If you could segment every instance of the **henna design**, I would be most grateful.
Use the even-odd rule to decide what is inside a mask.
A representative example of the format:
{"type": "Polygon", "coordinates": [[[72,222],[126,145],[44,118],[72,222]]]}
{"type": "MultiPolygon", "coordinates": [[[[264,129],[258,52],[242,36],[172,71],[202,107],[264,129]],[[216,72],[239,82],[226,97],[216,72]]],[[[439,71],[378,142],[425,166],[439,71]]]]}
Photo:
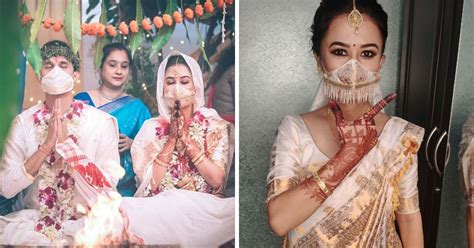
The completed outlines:
{"type": "Polygon", "coordinates": [[[396,98],[396,94],[392,94],[390,94],[373,106],[359,118],[350,122],[346,122],[344,118],[341,110],[337,103],[331,100],[329,101],[328,105],[334,114],[336,121],[336,126],[339,133],[341,144],[341,148],[332,159],[331,159],[317,172],[326,184],[329,190],[333,191],[337,186],[359,162],[377,143],[377,132],[374,117],[391,101],[396,98]]]}
{"type": "Polygon", "coordinates": [[[317,183],[314,178],[310,177],[310,178],[305,179],[301,184],[306,195],[309,195],[311,199],[313,199],[317,202],[321,202],[325,200],[327,198],[323,191],[320,189],[317,183]]]}

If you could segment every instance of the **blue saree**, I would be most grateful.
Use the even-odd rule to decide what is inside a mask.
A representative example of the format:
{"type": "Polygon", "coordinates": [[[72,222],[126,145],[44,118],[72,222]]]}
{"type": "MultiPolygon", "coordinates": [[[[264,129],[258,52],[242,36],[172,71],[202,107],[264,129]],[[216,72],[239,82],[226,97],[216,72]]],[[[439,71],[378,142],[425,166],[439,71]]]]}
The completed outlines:
{"type": "MultiPolygon", "coordinates": [[[[141,127],[144,121],[150,118],[151,115],[148,109],[140,99],[130,96],[125,96],[103,105],[97,108],[117,118],[119,128],[119,133],[123,134],[133,140],[141,127]]],[[[125,171],[124,177],[118,182],[117,189],[122,196],[133,196],[137,188],[130,150],[120,153],[120,162],[125,171]]],[[[78,100],[80,100],[91,106],[96,107],[90,96],[87,92],[82,92],[73,97],[78,100]]]]}

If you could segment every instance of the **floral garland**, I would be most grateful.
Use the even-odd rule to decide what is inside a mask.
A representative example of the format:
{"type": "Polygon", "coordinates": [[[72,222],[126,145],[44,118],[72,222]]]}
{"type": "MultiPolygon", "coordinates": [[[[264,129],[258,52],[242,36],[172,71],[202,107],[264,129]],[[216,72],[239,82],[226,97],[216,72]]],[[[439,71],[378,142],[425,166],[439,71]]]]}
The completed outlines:
{"type": "MultiPolygon", "coordinates": [[[[171,14],[166,14],[152,18],[144,18],[141,23],[143,30],[150,31],[152,27],[151,23],[152,21],[157,29],[161,29],[163,25],[172,26],[173,22],[177,24],[182,23],[183,17],[189,21],[193,20],[195,16],[199,17],[203,16],[205,12],[210,14],[214,14],[215,8],[211,0],[205,0],[204,7],[199,2],[195,5],[194,10],[191,8],[185,8],[183,12],[175,11],[171,14]]],[[[103,37],[107,34],[110,37],[115,37],[118,30],[121,35],[128,35],[130,32],[135,33],[139,32],[139,24],[136,20],[132,20],[128,25],[124,22],[121,22],[117,28],[110,24],[106,26],[100,23],[85,23],[81,24],[81,34],[84,35],[103,37]]],[[[48,17],[42,21],[44,28],[48,29],[52,27],[55,32],[59,32],[63,28],[63,24],[61,20],[54,20],[48,17]]],[[[225,6],[233,5],[233,0],[217,0],[216,4],[218,9],[225,11],[225,6]]],[[[19,13],[23,25],[28,25],[34,20],[29,13],[19,13]]]]}
{"type": "MultiPolygon", "coordinates": [[[[35,228],[35,230],[45,235],[51,240],[55,240],[61,237],[62,223],[64,220],[75,219],[75,208],[73,205],[73,199],[75,191],[75,182],[71,175],[72,168],[63,162],[62,166],[58,174],[56,171],[56,153],[52,151],[47,157],[44,163],[41,167],[38,173],[39,202],[40,206],[40,216],[35,228]]],[[[77,145],[77,127],[79,126],[83,109],[83,103],[79,101],[74,101],[70,109],[65,115],[65,119],[67,123],[68,135],[77,145]]],[[[36,129],[36,137],[39,144],[43,144],[46,139],[48,132],[48,126],[51,115],[45,104],[42,104],[42,108],[33,114],[33,118],[36,129]]]]}
{"type": "MultiPolygon", "coordinates": [[[[188,155],[183,152],[175,150],[172,155],[172,158],[170,162],[170,166],[161,182],[160,186],[154,191],[152,193],[150,186],[145,189],[145,195],[155,195],[167,190],[178,188],[177,183],[184,179],[188,179],[193,185],[191,190],[208,193],[212,193],[212,188],[205,180],[191,161],[188,155]]],[[[209,122],[201,112],[197,111],[193,116],[189,128],[189,135],[200,147],[204,151],[206,156],[210,156],[207,146],[206,136],[209,130],[209,122]]],[[[155,128],[157,137],[160,143],[160,146],[163,146],[169,135],[169,123],[161,120],[159,126],[155,128]]]]}

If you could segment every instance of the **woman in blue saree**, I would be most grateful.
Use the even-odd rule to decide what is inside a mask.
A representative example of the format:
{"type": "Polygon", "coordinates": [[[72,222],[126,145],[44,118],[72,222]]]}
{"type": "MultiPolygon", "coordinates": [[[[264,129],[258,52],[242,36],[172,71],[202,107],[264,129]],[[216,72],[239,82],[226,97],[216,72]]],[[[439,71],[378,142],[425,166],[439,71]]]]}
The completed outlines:
{"type": "Polygon", "coordinates": [[[100,87],[97,89],[79,93],[73,98],[80,100],[105,112],[117,118],[119,126],[119,148],[121,164],[125,171],[125,175],[118,183],[117,188],[122,196],[133,196],[137,188],[130,152],[130,148],[134,138],[140,129],[144,121],[151,117],[149,110],[142,101],[123,92],[123,87],[128,79],[130,72],[130,65],[132,61],[130,52],[122,43],[111,43],[103,47],[103,56],[100,67],[100,87]]]}

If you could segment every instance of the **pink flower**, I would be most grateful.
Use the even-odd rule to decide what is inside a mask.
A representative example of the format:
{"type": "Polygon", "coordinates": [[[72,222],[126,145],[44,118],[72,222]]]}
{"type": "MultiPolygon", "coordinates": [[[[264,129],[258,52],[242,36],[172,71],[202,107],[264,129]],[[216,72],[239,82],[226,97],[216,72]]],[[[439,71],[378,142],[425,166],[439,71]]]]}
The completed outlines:
{"type": "Polygon", "coordinates": [[[40,203],[42,203],[44,204],[50,209],[54,207],[57,200],[57,195],[55,189],[54,189],[50,187],[46,187],[45,189],[40,189],[39,192],[40,203]]]}
{"type": "Polygon", "coordinates": [[[63,190],[67,190],[69,188],[74,186],[75,182],[73,178],[66,172],[63,170],[61,170],[57,177],[58,180],[57,187],[63,189],[63,190]]]}
{"type": "Polygon", "coordinates": [[[46,162],[51,165],[56,161],[56,160],[55,156],[53,152],[51,152],[47,157],[46,162]]]}
{"type": "Polygon", "coordinates": [[[201,123],[205,118],[205,116],[199,111],[198,111],[194,114],[194,118],[200,122],[201,123]]]}
{"type": "Polygon", "coordinates": [[[35,231],[40,232],[42,231],[43,227],[44,226],[40,223],[38,223],[35,227],[35,231]]]}
{"type": "Polygon", "coordinates": [[[77,144],[78,140],[77,137],[76,137],[72,134],[67,137],[71,138],[73,141],[73,142],[77,144]]]}
{"type": "Polygon", "coordinates": [[[39,226],[41,222],[47,227],[51,226],[56,223],[55,222],[50,216],[46,216],[39,220],[39,223],[40,221],[39,226]]]}
{"type": "Polygon", "coordinates": [[[155,131],[156,136],[160,139],[162,139],[163,136],[169,135],[170,132],[169,127],[169,123],[163,118],[159,118],[158,120],[158,124],[156,128],[155,129],[156,133],[155,131]]]}

